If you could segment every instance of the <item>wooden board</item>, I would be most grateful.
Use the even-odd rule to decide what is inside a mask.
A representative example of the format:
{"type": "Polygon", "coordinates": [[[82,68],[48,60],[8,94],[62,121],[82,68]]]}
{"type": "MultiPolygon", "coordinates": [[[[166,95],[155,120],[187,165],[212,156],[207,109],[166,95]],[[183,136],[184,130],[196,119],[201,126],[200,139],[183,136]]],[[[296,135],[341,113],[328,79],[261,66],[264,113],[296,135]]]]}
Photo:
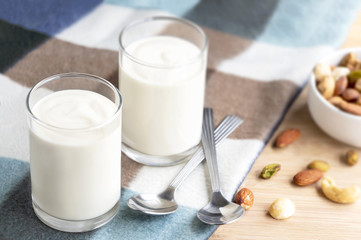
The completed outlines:
{"type": "MultiPolygon", "coordinates": [[[[351,147],[332,139],[320,130],[311,117],[307,107],[307,87],[297,99],[269,143],[256,161],[243,186],[252,190],[255,196],[255,202],[252,208],[237,222],[219,227],[209,239],[213,240],[222,239],[258,239],[325,239],[329,240],[352,239],[361,239],[361,199],[354,203],[345,205],[334,203],[326,199],[320,189],[320,183],[304,187],[295,186],[292,182],[293,175],[305,168],[308,163],[318,159],[327,161],[331,165],[331,169],[325,175],[333,176],[338,186],[345,186],[357,184],[361,187],[361,162],[351,168],[343,162],[342,157],[351,147]],[[296,213],[292,218],[285,220],[275,220],[268,213],[268,209],[271,203],[279,197],[286,197],[292,200],[296,207],[296,213]],[[292,145],[284,149],[275,149],[271,146],[277,134],[288,128],[297,128],[301,130],[301,137],[292,145]],[[281,171],[270,180],[264,180],[259,178],[262,168],[269,163],[281,163],[281,171]]],[[[361,47],[361,11],[350,29],[346,42],[343,47],[361,47]]],[[[357,149],[358,153],[361,157],[361,149],[357,149]]]]}

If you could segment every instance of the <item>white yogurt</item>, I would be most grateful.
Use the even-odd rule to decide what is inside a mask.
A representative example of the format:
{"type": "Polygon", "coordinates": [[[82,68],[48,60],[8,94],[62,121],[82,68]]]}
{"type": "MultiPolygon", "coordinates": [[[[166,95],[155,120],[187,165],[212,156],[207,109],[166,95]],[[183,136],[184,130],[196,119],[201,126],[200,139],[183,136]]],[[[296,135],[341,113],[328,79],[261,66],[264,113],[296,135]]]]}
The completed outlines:
{"type": "Polygon", "coordinates": [[[201,136],[202,116],[204,101],[206,60],[206,56],[201,56],[199,47],[190,42],[179,38],[168,36],[156,36],[139,40],[126,47],[126,52],[137,60],[135,61],[123,54],[120,58],[119,84],[123,99],[123,142],[135,150],[146,154],[160,156],[175,155],[186,151],[198,144],[201,136]]]}
{"type": "Polygon", "coordinates": [[[32,195],[34,200],[43,211],[55,217],[67,220],[85,220],[99,216],[107,212],[118,202],[120,195],[120,171],[121,113],[117,114],[116,118],[111,122],[117,109],[115,104],[105,97],[94,92],[83,90],[64,90],[49,94],[34,105],[32,111],[35,116],[42,121],[56,128],[51,128],[42,126],[33,121],[30,132],[30,150],[32,195]]]}

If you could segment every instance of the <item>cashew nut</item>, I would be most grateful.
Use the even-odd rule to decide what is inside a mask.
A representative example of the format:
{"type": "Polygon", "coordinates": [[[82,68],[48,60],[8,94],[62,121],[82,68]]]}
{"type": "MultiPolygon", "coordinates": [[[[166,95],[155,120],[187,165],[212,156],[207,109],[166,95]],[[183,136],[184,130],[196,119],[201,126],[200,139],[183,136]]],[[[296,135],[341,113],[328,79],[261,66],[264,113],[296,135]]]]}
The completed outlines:
{"type": "Polygon", "coordinates": [[[330,66],[324,63],[319,63],[315,65],[314,72],[316,80],[317,81],[319,81],[325,77],[331,75],[331,70],[330,66]]]}
{"type": "Polygon", "coordinates": [[[336,186],[334,180],[330,177],[324,177],[321,182],[321,184],[322,190],[324,194],[329,200],[339,203],[351,203],[356,201],[361,195],[361,191],[360,187],[356,186],[350,186],[346,188],[340,188],[336,186]]]}
{"type": "Polygon", "coordinates": [[[320,80],[318,85],[318,89],[324,98],[328,99],[329,98],[333,96],[335,90],[335,86],[336,84],[334,78],[331,76],[326,76],[320,80]]]}

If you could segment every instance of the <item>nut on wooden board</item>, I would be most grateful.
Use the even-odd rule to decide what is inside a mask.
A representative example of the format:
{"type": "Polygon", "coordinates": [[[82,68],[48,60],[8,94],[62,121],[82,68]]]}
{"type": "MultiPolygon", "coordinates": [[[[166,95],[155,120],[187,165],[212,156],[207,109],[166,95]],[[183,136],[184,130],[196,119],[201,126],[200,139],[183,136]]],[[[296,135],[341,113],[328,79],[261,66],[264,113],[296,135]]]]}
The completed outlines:
{"type": "Polygon", "coordinates": [[[355,185],[343,188],[341,188],[335,185],[335,181],[330,177],[324,177],[321,182],[321,187],[324,194],[329,200],[339,203],[352,203],[359,199],[361,195],[361,188],[355,185]]]}
{"type": "Polygon", "coordinates": [[[252,206],[254,202],[254,195],[252,191],[250,189],[246,188],[241,188],[236,194],[234,200],[234,202],[242,206],[245,210],[249,210],[252,206]]]}
{"type": "Polygon", "coordinates": [[[293,202],[290,199],[286,198],[278,198],[270,205],[269,210],[269,214],[275,219],[280,220],[289,218],[294,215],[295,211],[295,206],[293,202]]]}
{"type": "Polygon", "coordinates": [[[278,135],[275,141],[275,147],[280,148],[286,147],[294,142],[300,137],[301,133],[301,131],[297,129],[290,128],[283,131],[278,135]]]}
{"type": "Polygon", "coordinates": [[[317,169],[306,169],[308,170],[304,170],[298,173],[294,176],[293,181],[296,185],[301,186],[306,186],[314,183],[321,179],[323,175],[323,172],[317,169]]]}

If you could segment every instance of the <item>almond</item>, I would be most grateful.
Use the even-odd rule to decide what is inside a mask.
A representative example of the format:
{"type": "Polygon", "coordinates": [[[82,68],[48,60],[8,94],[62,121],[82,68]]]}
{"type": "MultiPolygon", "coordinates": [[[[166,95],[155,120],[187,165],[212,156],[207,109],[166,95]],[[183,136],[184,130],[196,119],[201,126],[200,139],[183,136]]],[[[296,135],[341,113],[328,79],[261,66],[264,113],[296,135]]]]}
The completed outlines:
{"type": "Polygon", "coordinates": [[[349,102],[356,101],[360,95],[360,94],[356,89],[350,88],[348,88],[344,90],[341,96],[342,96],[343,99],[349,102]]]}
{"type": "Polygon", "coordinates": [[[361,117],[361,106],[357,104],[353,103],[350,103],[342,99],[342,98],[338,96],[335,96],[331,98],[330,97],[329,102],[332,104],[347,112],[357,115],[360,115],[361,117]]]}
{"type": "Polygon", "coordinates": [[[276,140],[275,145],[276,147],[280,148],[285,147],[289,145],[298,139],[301,134],[300,130],[296,129],[287,129],[279,134],[276,140]]]}
{"type": "Polygon", "coordinates": [[[347,77],[345,76],[343,76],[339,78],[336,82],[335,90],[334,95],[337,96],[341,94],[346,90],[348,83],[347,77]]]}
{"type": "Polygon", "coordinates": [[[296,185],[302,186],[306,186],[314,183],[321,179],[323,175],[323,172],[317,169],[307,169],[309,170],[305,170],[298,173],[294,176],[293,181],[296,185]]]}

